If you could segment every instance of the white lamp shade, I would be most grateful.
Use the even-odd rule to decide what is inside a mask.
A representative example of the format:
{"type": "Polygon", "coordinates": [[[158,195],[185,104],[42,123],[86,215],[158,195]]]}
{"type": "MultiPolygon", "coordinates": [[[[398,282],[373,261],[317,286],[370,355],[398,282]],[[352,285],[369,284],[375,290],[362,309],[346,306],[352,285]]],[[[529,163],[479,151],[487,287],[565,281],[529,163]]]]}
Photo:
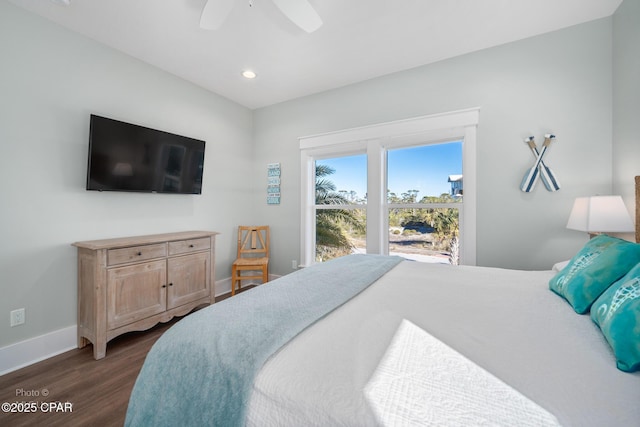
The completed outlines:
{"type": "Polygon", "coordinates": [[[620,232],[630,232],[634,231],[634,226],[628,211],[621,196],[593,196],[576,198],[567,224],[567,228],[592,233],[620,232]]]}

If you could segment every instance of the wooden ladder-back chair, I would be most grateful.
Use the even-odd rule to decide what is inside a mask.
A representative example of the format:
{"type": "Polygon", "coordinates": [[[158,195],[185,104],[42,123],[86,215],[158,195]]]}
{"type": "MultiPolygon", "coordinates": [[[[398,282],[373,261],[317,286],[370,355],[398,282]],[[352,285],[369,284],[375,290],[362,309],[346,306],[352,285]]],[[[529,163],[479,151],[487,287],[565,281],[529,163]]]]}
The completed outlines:
{"type": "Polygon", "coordinates": [[[246,280],[260,280],[264,283],[268,282],[269,247],[270,233],[269,226],[238,226],[237,257],[232,266],[232,275],[231,294],[235,296],[236,284],[238,285],[238,290],[241,289],[241,281],[246,280]],[[249,274],[242,274],[242,272],[248,272],[249,274]],[[260,274],[255,274],[260,270],[260,274]]]}

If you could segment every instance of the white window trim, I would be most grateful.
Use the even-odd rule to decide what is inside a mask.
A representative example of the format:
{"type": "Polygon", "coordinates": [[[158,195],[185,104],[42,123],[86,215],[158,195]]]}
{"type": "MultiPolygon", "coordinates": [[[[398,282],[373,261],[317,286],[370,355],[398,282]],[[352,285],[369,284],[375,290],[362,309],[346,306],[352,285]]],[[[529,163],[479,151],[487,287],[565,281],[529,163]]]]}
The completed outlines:
{"type": "Polygon", "coordinates": [[[388,226],[388,219],[383,213],[387,212],[386,186],[384,180],[386,173],[386,149],[407,147],[425,143],[459,140],[463,141],[464,206],[460,211],[460,228],[463,241],[461,257],[461,264],[476,265],[476,188],[477,127],[479,120],[479,108],[463,110],[419,117],[303,137],[299,138],[301,161],[301,246],[300,258],[303,266],[315,263],[315,208],[315,159],[328,156],[339,156],[366,152],[368,165],[367,186],[367,253],[384,253],[387,237],[384,231],[388,226]],[[383,231],[377,224],[382,224],[383,231]]]}

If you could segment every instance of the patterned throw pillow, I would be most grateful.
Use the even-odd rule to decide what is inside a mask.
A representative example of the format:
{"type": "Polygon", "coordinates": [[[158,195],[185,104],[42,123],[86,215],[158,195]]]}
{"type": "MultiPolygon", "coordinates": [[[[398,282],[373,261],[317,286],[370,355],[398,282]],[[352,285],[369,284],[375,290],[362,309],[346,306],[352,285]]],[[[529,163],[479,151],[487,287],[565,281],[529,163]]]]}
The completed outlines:
{"type": "Polygon", "coordinates": [[[599,327],[613,350],[617,360],[617,366],[621,371],[632,372],[640,369],[640,263],[629,272],[629,273],[606,290],[595,302],[591,311],[591,318],[599,327]]]}
{"type": "Polygon", "coordinates": [[[640,261],[640,245],[620,239],[605,235],[599,235],[590,240],[571,260],[568,265],[549,281],[549,286],[552,291],[566,299],[578,314],[587,313],[593,303],[608,287],[621,278],[640,261]]]}

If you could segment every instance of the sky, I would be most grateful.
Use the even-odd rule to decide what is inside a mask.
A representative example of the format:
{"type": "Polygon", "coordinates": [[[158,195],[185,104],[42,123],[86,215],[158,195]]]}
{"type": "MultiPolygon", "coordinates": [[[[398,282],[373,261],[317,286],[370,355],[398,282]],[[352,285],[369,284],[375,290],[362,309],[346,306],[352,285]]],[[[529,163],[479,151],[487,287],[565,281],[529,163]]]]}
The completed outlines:
{"type": "MultiPolygon", "coordinates": [[[[449,175],[462,174],[462,142],[453,142],[392,150],[388,151],[388,188],[399,196],[409,190],[418,190],[417,201],[426,196],[436,196],[450,192],[451,185],[448,181],[449,175]]],[[[355,191],[361,199],[366,193],[366,154],[352,156],[318,160],[317,164],[325,164],[335,169],[335,173],[326,177],[335,184],[338,190],[355,191]]]]}

